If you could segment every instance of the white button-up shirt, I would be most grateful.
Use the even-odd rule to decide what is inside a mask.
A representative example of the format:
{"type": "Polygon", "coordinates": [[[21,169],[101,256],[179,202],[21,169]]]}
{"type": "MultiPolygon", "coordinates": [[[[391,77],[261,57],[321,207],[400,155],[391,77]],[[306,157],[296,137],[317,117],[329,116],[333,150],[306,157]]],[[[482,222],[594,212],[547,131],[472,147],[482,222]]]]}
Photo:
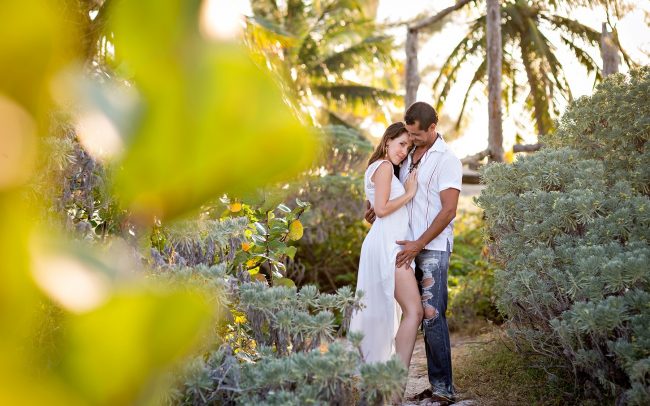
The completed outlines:
{"type": "MultiPolygon", "coordinates": [[[[416,240],[426,231],[442,208],[440,192],[450,188],[461,190],[462,184],[462,164],[440,136],[422,157],[418,166],[418,187],[415,197],[406,204],[409,215],[409,226],[410,240],[416,240]]],[[[450,248],[453,248],[453,221],[437,236],[424,247],[426,250],[446,251],[448,242],[450,248]]],[[[401,165],[399,178],[403,184],[407,178],[409,167],[412,161],[412,151],[401,165]]]]}

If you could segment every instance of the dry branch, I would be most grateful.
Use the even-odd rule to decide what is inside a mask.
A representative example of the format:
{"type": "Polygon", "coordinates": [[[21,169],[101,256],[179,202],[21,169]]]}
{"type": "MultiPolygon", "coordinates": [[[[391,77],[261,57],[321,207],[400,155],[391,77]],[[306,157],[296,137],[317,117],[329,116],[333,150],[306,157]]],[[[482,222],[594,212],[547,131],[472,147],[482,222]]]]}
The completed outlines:
{"type": "Polygon", "coordinates": [[[461,159],[461,163],[464,165],[473,166],[478,166],[480,161],[486,157],[490,155],[490,151],[491,150],[487,149],[483,151],[482,151],[470,156],[464,157],[466,158],[461,159]]]}
{"type": "Polygon", "coordinates": [[[434,24],[440,21],[452,12],[461,8],[467,4],[475,0],[461,0],[456,2],[456,4],[440,11],[440,12],[432,16],[426,18],[418,22],[408,24],[408,30],[418,30],[430,25],[434,24]]]}
{"type": "Polygon", "coordinates": [[[534,144],[515,144],[513,147],[513,151],[514,153],[521,152],[534,152],[539,150],[544,145],[541,143],[538,143],[534,144]]]}

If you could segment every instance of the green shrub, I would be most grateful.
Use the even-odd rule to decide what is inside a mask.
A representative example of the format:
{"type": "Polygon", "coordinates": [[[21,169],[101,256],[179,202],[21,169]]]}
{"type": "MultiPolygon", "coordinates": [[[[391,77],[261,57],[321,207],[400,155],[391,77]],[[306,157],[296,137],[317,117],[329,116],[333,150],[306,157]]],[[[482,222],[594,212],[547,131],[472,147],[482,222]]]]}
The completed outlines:
{"type": "Polygon", "coordinates": [[[367,160],[372,150],[372,145],[358,131],[341,126],[328,126],[323,129],[324,143],[321,157],[302,185],[299,197],[312,203],[312,209],[305,214],[305,223],[309,226],[305,231],[305,237],[298,242],[299,249],[295,259],[308,270],[297,283],[308,283],[315,284],[323,290],[332,292],[345,285],[355,285],[362,242],[369,228],[363,219],[365,195],[363,188],[363,176],[365,172],[367,160]]]}
{"type": "Polygon", "coordinates": [[[450,258],[449,275],[448,279],[449,287],[448,322],[451,330],[457,330],[470,326],[476,321],[487,321],[501,323],[502,319],[496,307],[494,292],[494,277],[495,265],[484,256],[484,240],[483,236],[484,226],[481,216],[482,212],[476,209],[464,209],[459,211],[454,228],[454,251],[450,258]]]}
{"type": "Polygon", "coordinates": [[[646,147],[650,132],[650,67],[643,67],[630,73],[629,77],[614,75],[602,83],[593,96],[581,98],[571,105],[560,121],[557,133],[541,140],[549,146],[534,155],[519,160],[512,165],[499,164],[488,166],[482,175],[487,186],[477,202],[485,209],[491,252],[504,268],[494,275],[499,309],[507,316],[515,338],[524,342],[537,353],[565,363],[585,389],[584,395],[601,399],[616,397],[619,402],[638,405],[650,402],[650,276],[647,268],[650,261],[650,153],[646,147]]]}

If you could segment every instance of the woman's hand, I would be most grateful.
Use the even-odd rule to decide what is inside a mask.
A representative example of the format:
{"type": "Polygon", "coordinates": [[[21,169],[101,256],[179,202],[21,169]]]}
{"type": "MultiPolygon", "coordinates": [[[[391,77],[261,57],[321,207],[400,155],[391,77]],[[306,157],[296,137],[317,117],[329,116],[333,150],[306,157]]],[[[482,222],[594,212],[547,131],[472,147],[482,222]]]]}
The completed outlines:
{"type": "Polygon", "coordinates": [[[417,168],[415,169],[409,173],[404,185],[405,187],[406,194],[410,196],[412,198],[414,197],[417,191],[418,184],[417,183],[417,168]]]}

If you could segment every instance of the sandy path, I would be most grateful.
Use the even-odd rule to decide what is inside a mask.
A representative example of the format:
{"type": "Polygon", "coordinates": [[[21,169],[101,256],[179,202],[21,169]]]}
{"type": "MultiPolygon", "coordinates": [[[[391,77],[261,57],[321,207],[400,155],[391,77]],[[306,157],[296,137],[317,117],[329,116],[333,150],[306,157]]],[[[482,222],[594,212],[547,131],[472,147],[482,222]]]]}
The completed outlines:
{"type": "MultiPolygon", "coordinates": [[[[430,386],[428,381],[425,350],[422,332],[420,332],[417,338],[410,366],[405,397],[405,402],[401,405],[408,406],[418,405],[423,406],[443,406],[445,403],[436,402],[425,396],[424,392],[428,390],[430,386]]],[[[452,366],[457,364],[467,352],[466,342],[472,339],[472,337],[459,336],[452,334],[450,338],[452,349],[452,366]]],[[[462,406],[479,405],[479,402],[469,399],[465,399],[461,390],[456,386],[457,392],[457,401],[453,405],[462,406]]]]}

